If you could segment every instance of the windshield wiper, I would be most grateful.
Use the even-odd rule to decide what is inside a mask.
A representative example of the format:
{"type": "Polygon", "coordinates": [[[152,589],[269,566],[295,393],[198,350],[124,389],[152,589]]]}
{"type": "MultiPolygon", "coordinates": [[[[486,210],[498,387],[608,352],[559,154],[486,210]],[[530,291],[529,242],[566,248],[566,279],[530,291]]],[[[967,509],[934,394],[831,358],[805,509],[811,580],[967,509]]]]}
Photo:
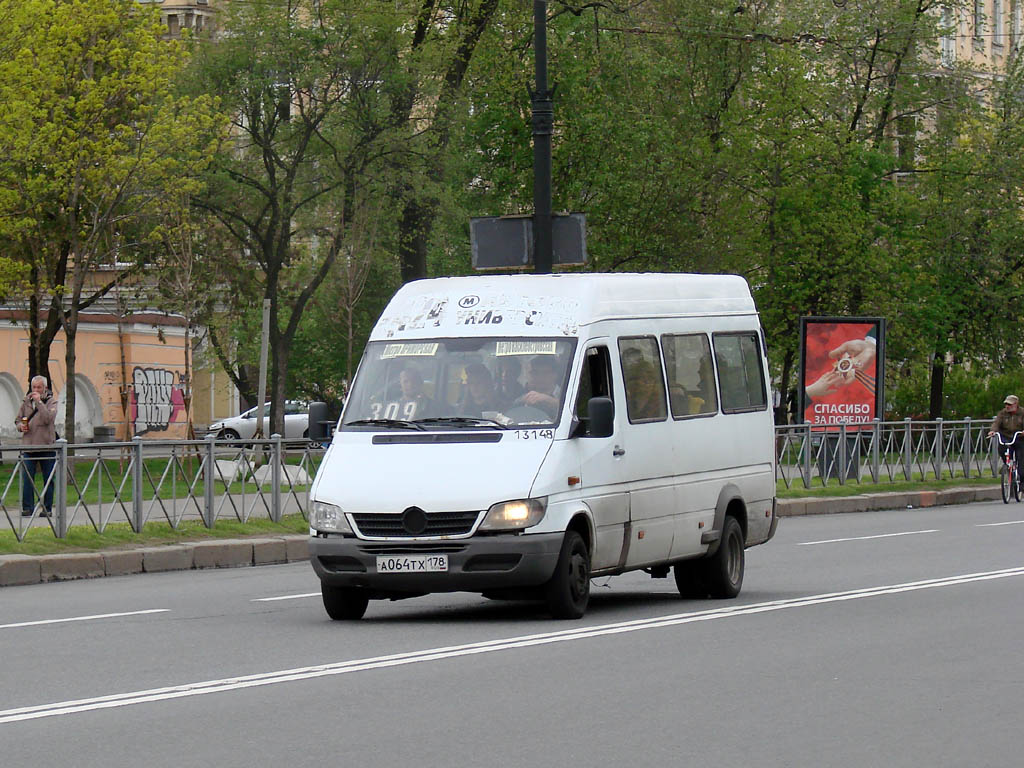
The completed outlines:
{"type": "Polygon", "coordinates": [[[440,424],[456,426],[482,426],[493,427],[501,429],[507,429],[507,426],[494,419],[479,417],[434,417],[430,418],[416,419],[415,424],[440,424]]]}
{"type": "Polygon", "coordinates": [[[413,429],[423,431],[424,427],[412,421],[389,419],[363,419],[344,423],[343,426],[355,426],[359,425],[380,426],[392,428],[398,428],[413,429]]]}

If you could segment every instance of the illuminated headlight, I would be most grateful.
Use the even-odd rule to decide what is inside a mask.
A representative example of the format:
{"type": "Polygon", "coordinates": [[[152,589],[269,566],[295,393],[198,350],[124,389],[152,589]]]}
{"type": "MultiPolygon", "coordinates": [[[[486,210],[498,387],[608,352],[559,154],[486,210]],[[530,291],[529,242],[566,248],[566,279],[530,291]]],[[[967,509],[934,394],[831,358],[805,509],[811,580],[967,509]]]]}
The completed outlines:
{"type": "Polygon", "coordinates": [[[344,533],[351,533],[352,530],[341,508],[335,505],[323,502],[313,501],[311,509],[309,523],[311,527],[317,530],[344,533]]]}
{"type": "Polygon", "coordinates": [[[539,499],[528,499],[508,501],[495,504],[490,507],[484,520],[479,530],[509,530],[525,528],[538,524],[543,518],[546,510],[546,498],[539,499]]]}

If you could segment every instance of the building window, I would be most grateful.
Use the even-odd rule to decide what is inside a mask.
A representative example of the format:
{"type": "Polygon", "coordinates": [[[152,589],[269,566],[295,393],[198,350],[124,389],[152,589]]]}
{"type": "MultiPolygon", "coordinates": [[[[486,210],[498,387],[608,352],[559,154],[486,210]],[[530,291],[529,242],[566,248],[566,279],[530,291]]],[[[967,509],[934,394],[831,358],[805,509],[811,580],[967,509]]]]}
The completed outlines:
{"type": "Polygon", "coordinates": [[[1005,34],[1004,13],[1003,0],[993,0],[992,26],[993,38],[993,44],[1000,46],[1005,44],[1004,38],[1005,34]]]}
{"type": "Polygon", "coordinates": [[[942,11],[942,17],[941,22],[944,34],[941,39],[941,64],[948,67],[953,66],[956,60],[956,27],[953,15],[949,8],[945,7],[942,11]]]}
{"type": "Polygon", "coordinates": [[[1021,37],[1024,32],[1024,0],[1016,0],[1013,5],[1012,28],[1012,45],[1016,48],[1020,46],[1021,37]]]}
{"type": "Polygon", "coordinates": [[[984,0],[974,0],[973,21],[974,37],[976,41],[981,40],[985,30],[984,17],[985,19],[985,8],[984,0]]]}

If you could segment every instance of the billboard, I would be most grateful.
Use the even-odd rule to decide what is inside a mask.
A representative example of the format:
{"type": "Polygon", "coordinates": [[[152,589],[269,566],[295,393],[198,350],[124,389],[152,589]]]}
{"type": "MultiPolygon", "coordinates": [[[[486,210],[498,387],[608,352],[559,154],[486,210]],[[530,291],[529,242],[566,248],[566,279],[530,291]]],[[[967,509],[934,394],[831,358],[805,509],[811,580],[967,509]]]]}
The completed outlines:
{"type": "Polygon", "coordinates": [[[821,429],[837,428],[843,424],[854,427],[883,417],[885,326],[885,318],[847,317],[801,317],[800,322],[800,385],[798,389],[801,420],[821,429]]]}

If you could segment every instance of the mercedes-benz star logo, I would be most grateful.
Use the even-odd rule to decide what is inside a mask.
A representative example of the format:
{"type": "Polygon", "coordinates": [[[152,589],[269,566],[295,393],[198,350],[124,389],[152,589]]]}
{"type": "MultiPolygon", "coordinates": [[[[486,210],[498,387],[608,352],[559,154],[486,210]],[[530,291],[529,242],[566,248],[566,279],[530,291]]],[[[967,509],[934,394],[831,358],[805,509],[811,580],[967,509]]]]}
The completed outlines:
{"type": "Polygon", "coordinates": [[[408,534],[415,536],[422,534],[426,530],[428,521],[426,514],[420,507],[412,506],[403,511],[401,520],[403,527],[408,534]]]}

